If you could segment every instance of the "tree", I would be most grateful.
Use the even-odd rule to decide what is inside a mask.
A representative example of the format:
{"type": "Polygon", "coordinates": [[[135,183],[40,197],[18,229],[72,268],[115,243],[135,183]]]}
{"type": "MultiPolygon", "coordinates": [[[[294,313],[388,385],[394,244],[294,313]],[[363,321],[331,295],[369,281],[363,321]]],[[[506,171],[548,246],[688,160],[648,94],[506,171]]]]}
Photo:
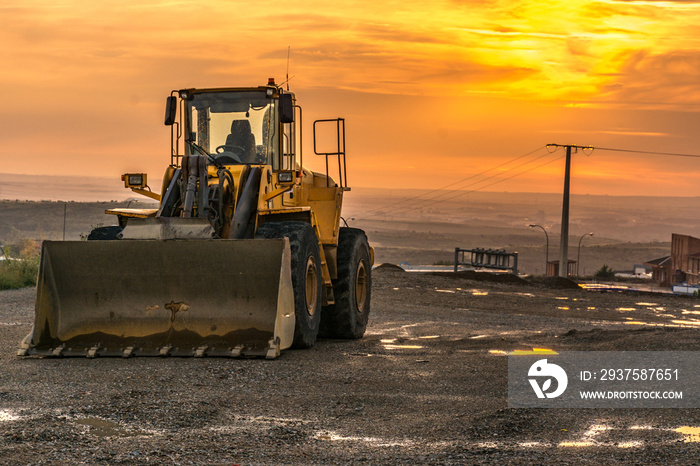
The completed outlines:
{"type": "Polygon", "coordinates": [[[607,280],[613,279],[615,277],[615,273],[613,269],[608,266],[609,265],[604,264],[602,267],[595,272],[594,276],[596,279],[607,280]]]}

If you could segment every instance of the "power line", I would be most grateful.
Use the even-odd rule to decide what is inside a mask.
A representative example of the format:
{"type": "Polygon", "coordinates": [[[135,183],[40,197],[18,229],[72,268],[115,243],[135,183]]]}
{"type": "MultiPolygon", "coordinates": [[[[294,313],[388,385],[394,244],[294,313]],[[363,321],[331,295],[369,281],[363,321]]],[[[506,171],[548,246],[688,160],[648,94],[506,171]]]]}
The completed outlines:
{"type": "Polygon", "coordinates": [[[593,151],[594,150],[620,152],[635,153],[653,155],[657,155],[681,157],[700,158],[700,154],[671,153],[667,152],[647,151],[627,149],[613,148],[609,148],[590,146],[562,145],[563,144],[547,144],[547,148],[551,147],[560,148],[571,147],[577,149],[581,149],[585,152],[587,150],[593,151]]]}
{"type": "Polygon", "coordinates": [[[700,158],[699,154],[670,153],[666,152],[645,151],[626,149],[613,148],[591,147],[586,147],[594,150],[611,151],[618,152],[637,153],[642,154],[655,155],[672,156],[679,157],[700,158]]]}
{"type": "MultiPolygon", "coordinates": [[[[410,198],[400,200],[394,203],[380,207],[367,211],[367,213],[377,212],[376,211],[388,209],[395,206],[416,200],[420,202],[435,199],[445,193],[441,192],[446,189],[478,177],[497,169],[503,167],[523,158],[531,155],[545,148],[545,146],[541,146],[534,150],[505,162],[499,165],[457,181],[410,198]],[[438,193],[437,196],[425,198],[423,197],[434,193],[438,193]]],[[[520,165],[521,166],[527,164],[542,157],[542,156],[520,165]]],[[[464,187],[468,187],[485,180],[481,180],[464,187]]],[[[509,171],[520,166],[506,170],[507,173],[509,171]]]]}
{"type": "Polygon", "coordinates": [[[647,151],[627,149],[553,144],[549,144],[534,150],[476,174],[422,194],[395,202],[365,212],[369,214],[380,211],[384,214],[399,214],[418,207],[422,208],[463,195],[478,191],[522,175],[564,158],[563,155],[557,158],[489,184],[467,191],[465,189],[495,178],[529,164],[555,152],[560,148],[580,149],[584,152],[596,150],[680,157],[700,158],[700,154],[693,154],[647,151]],[[553,147],[555,150],[539,156],[491,176],[478,180],[449,192],[444,192],[446,189],[474,179],[536,153],[544,148],[548,149],[553,147]],[[411,205],[401,205],[407,203],[411,205]]]}
{"type": "MultiPolygon", "coordinates": [[[[477,185],[489,180],[503,175],[504,174],[531,163],[542,158],[550,155],[550,152],[542,155],[501,172],[476,181],[461,187],[457,190],[462,191],[466,188],[477,185]]],[[[437,195],[430,198],[421,199],[411,206],[412,208],[419,207],[426,202],[434,200],[436,201],[445,200],[444,196],[448,196],[455,190],[448,192],[442,192],[437,195]]],[[[405,207],[399,207],[398,210],[405,210],[405,207]]],[[[485,171],[470,178],[486,173],[485,171]]],[[[487,171],[492,171],[492,169],[487,171]]]]}
{"type": "Polygon", "coordinates": [[[530,172],[547,165],[560,160],[566,156],[563,155],[558,157],[524,171],[515,174],[505,178],[495,181],[494,182],[481,187],[466,191],[460,190],[452,195],[438,200],[439,202],[444,201],[452,199],[458,197],[462,195],[473,193],[506,181],[530,172]]]}
{"type": "MultiPolygon", "coordinates": [[[[433,202],[430,202],[421,206],[416,205],[400,207],[400,208],[381,213],[384,214],[400,214],[416,207],[426,207],[441,202],[453,199],[457,197],[475,192],[492,186],[522,175],[564,158],[564,155],[561,156],[544,163],[502,179],[495,181],[494,182],[481,187],[466,191],[461,189],[456,192],[452,192],[448,196],[437,199],[432,199],[433,202]]],[[[484,179],[470,185],[478,184],[487,180],[484,179]]],[[[431,199],[425,199],[421,201],[428,201],[431,199]]],[[[489,179],[493,178],[494,176],[487,178],[489,179]]],[[[539,159],[539,157],[532,161],[539,159]]],[[[531,163],[531,161],[526,163],[531,163]]]]}

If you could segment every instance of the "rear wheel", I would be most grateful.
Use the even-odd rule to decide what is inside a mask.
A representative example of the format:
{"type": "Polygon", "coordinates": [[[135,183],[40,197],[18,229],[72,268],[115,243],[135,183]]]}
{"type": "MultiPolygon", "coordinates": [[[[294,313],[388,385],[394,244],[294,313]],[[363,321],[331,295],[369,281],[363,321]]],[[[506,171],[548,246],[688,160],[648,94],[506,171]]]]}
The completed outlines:
{"type": "Polygon", "coordinates": [[[321,316],[322,286],[321,264],[319,246],[313,227],[306,222],[273,222],[264,224],[259,227],[256,234],[256,238],[289,238],[291,253],[291,271],[294,294],[295,312],[295,326],[293,348],[308,348],[314,345],[318,334],[321,316]]]}
{"type": "Polygon", "coordinates": [[[337,267],[338,271],[337,279],[333,281],[333,289],[335,304],[322,307],[321,336],[329,338],[359,339],[365,334],[370,309],[371,287],[371,262],[369,245],[364,231],[352,228],[341,228],[339,233],[337,267]]]}

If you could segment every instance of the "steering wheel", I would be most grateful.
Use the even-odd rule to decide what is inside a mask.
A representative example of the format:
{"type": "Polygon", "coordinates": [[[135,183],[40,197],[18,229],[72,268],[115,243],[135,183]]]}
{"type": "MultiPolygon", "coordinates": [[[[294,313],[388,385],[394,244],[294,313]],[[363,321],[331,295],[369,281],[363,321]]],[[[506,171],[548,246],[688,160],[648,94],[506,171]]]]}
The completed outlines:
{"type": "Polygon", "coordinates": [[[228,145],[221,145],[216,148],[216,153],[221,155],[225,153],[222,157],[216,157],[219,158],[228,158],[233,159],[237,163],[242,163],[242,162],[239,156],[245,152],[244,148],[240,146],[228,145]]]}

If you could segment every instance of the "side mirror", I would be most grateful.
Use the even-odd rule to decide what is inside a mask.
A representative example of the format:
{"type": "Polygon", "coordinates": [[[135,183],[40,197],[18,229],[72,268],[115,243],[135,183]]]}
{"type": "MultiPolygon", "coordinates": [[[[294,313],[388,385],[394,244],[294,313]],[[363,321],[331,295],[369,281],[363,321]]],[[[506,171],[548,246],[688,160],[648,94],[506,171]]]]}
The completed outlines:
{"type": "Polygon", "coordinates": [[[292,123],[294,120],[294,108],[291,94],[282,94],[279,96],[280,108],[280,123],[292,123]]]}
{"type": "Polygon", "coordinates": [[[177,107],[177,96],[169,96],[166,101],[165,121],[165,125],[171,126],[175,123],[177,107]]]}

